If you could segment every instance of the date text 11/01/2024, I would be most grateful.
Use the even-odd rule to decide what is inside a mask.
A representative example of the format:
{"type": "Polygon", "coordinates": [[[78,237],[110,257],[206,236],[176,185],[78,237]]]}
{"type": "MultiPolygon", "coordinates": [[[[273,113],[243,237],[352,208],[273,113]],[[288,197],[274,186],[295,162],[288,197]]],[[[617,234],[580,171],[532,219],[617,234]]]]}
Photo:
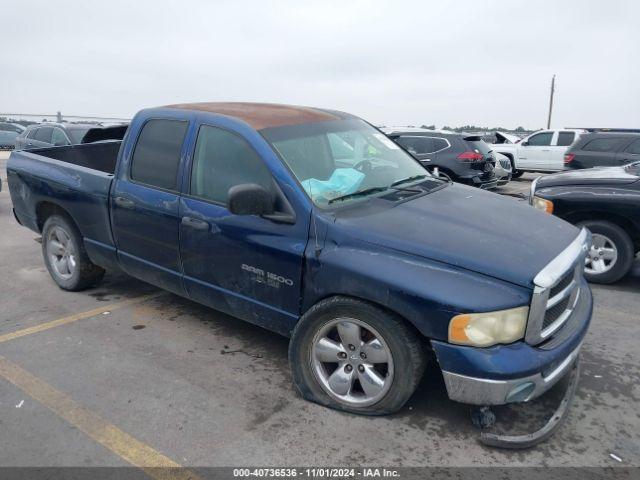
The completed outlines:
{"type": "Polygon", "coordinates": [[[233,477],[259,477],[272,478],[276,477],[287,478],[356,478],[360,477],[367,478],[397,478],[401,476],[398,470],[385,468],[304,468],[300,469],[292,468],[257,468],[253,469],[247,468],[233,469],[233,477]]]}

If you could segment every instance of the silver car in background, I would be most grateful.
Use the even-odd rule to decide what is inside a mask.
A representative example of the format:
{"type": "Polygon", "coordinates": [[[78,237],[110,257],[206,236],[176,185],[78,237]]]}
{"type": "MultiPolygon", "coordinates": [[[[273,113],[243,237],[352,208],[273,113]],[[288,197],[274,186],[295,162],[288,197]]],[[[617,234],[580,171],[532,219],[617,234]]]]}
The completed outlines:
{"type": "Polygon", "coordinates": [[[495,168],[494,172],[498,180],[497,186],[502,186],[506,185],[511,181],[512,177],[512,166],[509,158],[504,155],[494,151],[492,153],[494,156],[496,161],[495,164],[495,168]]]}
{"type": "Polygon", "coordinates": [[[15,141],[16,137],[22,133],[26,129],[21,125],[17,124],[8,122],[0,122],[0,150],[10,150],[15,148],[15,141]]]}

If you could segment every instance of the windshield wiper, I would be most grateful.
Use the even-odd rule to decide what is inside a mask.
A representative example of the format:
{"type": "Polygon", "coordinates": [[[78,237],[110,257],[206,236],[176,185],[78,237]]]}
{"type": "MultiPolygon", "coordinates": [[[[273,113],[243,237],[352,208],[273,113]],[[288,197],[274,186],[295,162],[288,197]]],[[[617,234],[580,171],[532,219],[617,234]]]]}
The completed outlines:
{"type": "Polygon", "coordinates": [[[388,190],[389,187],[371,187],[365,189],[359,190],[355,192],[336,197],[328,201],[328,204],[334,203],[334,202],[365,195],[372,193],[380,192],[388,190]]]}
{"type": "Polygon", "coordinates": [[[389,186],[392,187],[405,183],[416,180],[419,180],[427,177],[428,176],[423,174],[421,175],[417,175],[398,180],[394,182],[389,186]]]}

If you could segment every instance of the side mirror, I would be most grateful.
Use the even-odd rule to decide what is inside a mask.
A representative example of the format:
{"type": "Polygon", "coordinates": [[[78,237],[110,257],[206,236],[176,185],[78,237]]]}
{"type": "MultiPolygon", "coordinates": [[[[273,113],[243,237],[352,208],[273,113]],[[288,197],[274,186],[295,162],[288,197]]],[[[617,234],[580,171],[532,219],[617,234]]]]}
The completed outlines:
{"type": "Polygon", "coordinates": [[[527,141],[521,142],[521,145],[524,146],[528,146],[529,144],[529,142],[527,141]]]}
{"type": "Polygon", "coordinates": [[[262,186],[250,183],[237,185],[230,188],[228,194],[227,207],[230,212],[237,215],[269,215],[274,213],[274,199],[272,194],[262,186]]]}

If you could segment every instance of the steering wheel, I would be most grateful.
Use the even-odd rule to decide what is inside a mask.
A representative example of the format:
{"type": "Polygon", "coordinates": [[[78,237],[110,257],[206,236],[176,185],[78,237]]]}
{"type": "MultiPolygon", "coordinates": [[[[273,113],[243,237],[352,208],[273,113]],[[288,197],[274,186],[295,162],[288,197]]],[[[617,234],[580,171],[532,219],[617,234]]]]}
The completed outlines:
{"type": "Polygon", "coordinates": [[[370,172],[372,169],[372,165],[370,161],[366,159],[362,160],[356,164],[353,168],[361,172],[366,174],[370,172]]]}

